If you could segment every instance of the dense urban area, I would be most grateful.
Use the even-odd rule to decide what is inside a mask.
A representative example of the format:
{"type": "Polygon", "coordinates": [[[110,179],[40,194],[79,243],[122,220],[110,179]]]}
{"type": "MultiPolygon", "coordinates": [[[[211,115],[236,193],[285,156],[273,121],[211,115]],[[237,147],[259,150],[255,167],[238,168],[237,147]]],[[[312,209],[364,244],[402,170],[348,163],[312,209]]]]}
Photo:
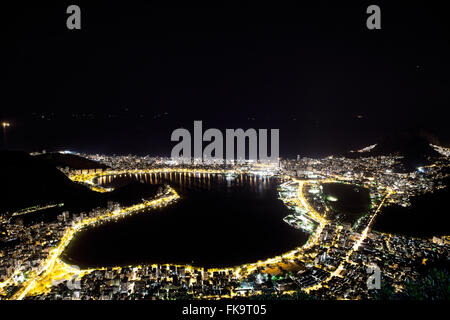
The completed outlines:
{"type": "Polygon", "coordinates": [[[62,299],[66,300],[115,299],[213,299],[243,297],[298,297],[320,299],[373,299],[370,275],[380,273],[383,286],[392,288],[396,292],[402,292],[408,282],[416,278],[420,267],[438,261],[448,261],[450,237],[441,235],[428,238],[416,238],[372,231],[373,223],[384,207],[392,205],[411,206],[411,199],[416,196],[435,192],[446,187],[444,180],[448,177],[449,149],[433,146],[441,155],[429,165],[419,167],[412,171],[401,170],[401,156],[370,156],[371,147],[356,151],[361,156],[353,158],[332,156],[321,159],[306,158],[282,159],[275,163],[263,163],[244,161],[225,163],[179,162],[171,158],[130,156],[79,155],[106,165],[108,169],[72,169],[68,167],[58,168],[73,181],[84,185],[99,193],[112,191],[98,183],[99,178],[109,176],[154,174],[159,175],[181,174],[199,178],[205,175],[224,175],[231,180],[242,174],[253,175],[263,178],[269,176],[279,179],[278,196],[292,212],[283,220],[293,227],[305,230],[310,234],[308,241],[301,247],[269,259],[228,268],[204,268],[188,265],[154,264],[82,269],[64,262],[60,257],[67,245],[81,229],[103,223],[111,223],[130,214],[142,214],[156,207],[169,206],[181,196],[168,184],[152,198],[130,206],[125,206],[110,201],[107,206],[84,213],[63,212],[55,221],[37,223],[26,227],[18,220],[13,218],[60,205],[50,204],[23,209],[0,216],[0,232],[3,244],[0,248],[0,299],[62,299]],[[325,183],[341,183],[368,189],[371,203],[367,212],[352,223],[338,219],[323,191],[325,183]]]}

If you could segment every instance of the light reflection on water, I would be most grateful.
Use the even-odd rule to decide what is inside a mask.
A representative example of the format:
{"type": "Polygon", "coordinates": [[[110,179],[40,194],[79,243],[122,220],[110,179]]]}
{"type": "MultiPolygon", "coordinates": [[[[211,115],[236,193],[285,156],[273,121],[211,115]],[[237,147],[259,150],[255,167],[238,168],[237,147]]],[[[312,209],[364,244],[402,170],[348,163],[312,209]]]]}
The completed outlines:
{"type": "Polygon", "coordinates": [[[180,193],[181,199],[176,203],[168,207],[130,216],[114,223],[109,223],[82,231],[68,247],[64,255],[66,260],[81,267],[125,265],[143,263],[187,263],[207,267],[231,266],[256,261],[286,252],[304,244],[309,236],[306,232],[295,229],[282,220],[285,216],[292,213],[277,197],[277,188],[279,181],[275,178],[247,175],[237,175],[231,178],[220,174],[158,173],[156,174],[129,174],[100,177],[98,182],[103,186],[114,187],[121,187],[133,181],[148,184],[159,184],[168,183],[180,193]]]}

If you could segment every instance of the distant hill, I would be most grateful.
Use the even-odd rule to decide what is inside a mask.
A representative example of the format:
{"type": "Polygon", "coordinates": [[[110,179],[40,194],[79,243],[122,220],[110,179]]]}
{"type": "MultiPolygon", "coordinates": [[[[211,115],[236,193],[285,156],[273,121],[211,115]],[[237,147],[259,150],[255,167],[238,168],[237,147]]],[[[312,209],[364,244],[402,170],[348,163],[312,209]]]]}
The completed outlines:
{"type": "Polygon", "coordinates": [[[402,131],[388,137],[384,137],[377,146],[372,149],[371,153],[378,154],[398,154],[411,157],[417,158],[425,156],[439,156],[440,154],[433,149],[430,145],[430,143],[427,137],[420,135],[416,132],[406,131],[402,131]]]}
{"type": "Polygon", "coordinates": [[[346,153],[345,155],[352,158],[355,158],[371,156],[394,155],[404,156],[402,163],[407,171],[413,171],[419,166],[427,165],[430,164],[429,157],[440,157],[441,155],[430,146],[430,135],[423,132],[422,130],[407,130],[399,131],[391,135],[383,137],[374,148],[367,152],[358,153],[360,152],[346,153]]]}
{"type": "MultiPolygon", "coordinates": [[[[118,202],[124,205],[130,205],[152,197],[156,194],[160,186],[127,181],[111,193],[97,193],[82,185],[74,182],[54,166],[60,158],[32,156],[25,152],[15,151],[0,151],[0,215],[6,212],[11,213],[19,209],[27,208],[32,206],[64,203],[64,210],[75,211],[87,211],[96,207],[105,207],[110,200],[118,202]]],[[[79,163],[89,163],[89,160],[76,156],[74,157],[63,157],[63,161],[68,159],[79,163]]],[[[88,168],[84,164],[82,168],[88,168]]],[[[91,169],[97,167],[91,166],[91,169]]]]}
{"type": "Polygon", "coordinates": [[[5,211],[10,211],[31,206],[63,202],[70,206],[72,204],[76,204],[81,207],[97,203],[99,199],[98,194],[83,186],[73,182],[54,166],[46,160],[36,157],[31,156],[25,152],[15,151],[0,151],[0,193],[1,197],[0,208],[0,214],[5,211]]]}
{"type": "Polygon", "coordinates": [[[68,167],[75,170],[82,169],[107,169],[108,166],[92,160],[84,158],[80,156],[72,154],[54,153],[45,153],[47,154],[42,154],[34,156],[35,158],[43,160],[51,165],[55,167],[61,167],[63,168],[68,167]]]}

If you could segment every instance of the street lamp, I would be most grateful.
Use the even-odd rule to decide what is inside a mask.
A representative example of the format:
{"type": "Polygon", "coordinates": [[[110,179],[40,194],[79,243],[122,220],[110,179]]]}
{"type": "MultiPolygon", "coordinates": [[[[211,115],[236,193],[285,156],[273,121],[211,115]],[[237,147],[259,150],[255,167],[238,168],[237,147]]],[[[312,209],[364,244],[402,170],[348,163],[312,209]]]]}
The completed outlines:
{"type": "Polygon", "coordinates": [[[10,123],[6,122],[2,122],[1,124],[3,129],[3,134],[4,144],[5,149],[7,144],[6,132],[6,128],[10,126],[10,123]]]}

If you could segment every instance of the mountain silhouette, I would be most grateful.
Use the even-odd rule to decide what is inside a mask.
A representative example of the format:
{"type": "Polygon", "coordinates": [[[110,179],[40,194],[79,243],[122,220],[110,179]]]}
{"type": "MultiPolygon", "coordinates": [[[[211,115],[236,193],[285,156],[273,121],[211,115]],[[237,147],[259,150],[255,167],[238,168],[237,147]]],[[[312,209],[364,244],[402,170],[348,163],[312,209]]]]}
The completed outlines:
{"type": "Polygon", "coordinates": [[[59,167],[63,168],[67,167],[74,170],[83,169],[107,169],[108,166],[98,162],[73,154],[66,154],[55,152],[57,153],[47,153],[34,156],[37,159],[41,159],[45,161],[51,165],[55,167],[59,167]]]}
{"type": "Polygon", "coordinates": [[[78,169],[94,169],[93,165],[99,165],[95,162],[78,156],[60,159],[51,157],[31,156],[27,152],[15,151],[0,151],[0,215],[6,212],[11,213],[19,209],[27,208],[32,206],[64,203],[64,209],[71,211],[87,211],[96,207],[105,207],[108,201],[115,201],[127,206],[152,197],[156,194],[161,185],[152,185],[129,181],[117,187],[114,191],[107,193],[94,192],[84,185],[73,182],[65,174],[55,167],[56,164],[71,164],[74,160],[78,169]],[[88,167],[80,167],[84,162],[88,167]]]}
{"type": "Polygon", "coordinates": [[[0,214],[6,211],[11,211],[37,205],[44,205],[52,203],[65,203],[69,205],[76,203],[81,207],[96,203],[99,199],[98,194],[84,186],[73,182],[63,173],[55,167],[43,160],[20,151],[0,151],[0,192],[2,201],[0,203],[0,214]]]}
{"type": "Polygon", "coordinates": [[[411,129],[409,130],[400,130],[389,135],[383,136],[374,148],[366,152],[349,152],[342,155],[344,156],[354,158],[377,156],[397,155],[403,157],[402,161],[404,171],[414,171],[419,166],[428,165],[432,163],[430,159],[442,156],[430,146],[430,143],[437,143],[438,140],[430,134],[420,129],[411,129]]]}

